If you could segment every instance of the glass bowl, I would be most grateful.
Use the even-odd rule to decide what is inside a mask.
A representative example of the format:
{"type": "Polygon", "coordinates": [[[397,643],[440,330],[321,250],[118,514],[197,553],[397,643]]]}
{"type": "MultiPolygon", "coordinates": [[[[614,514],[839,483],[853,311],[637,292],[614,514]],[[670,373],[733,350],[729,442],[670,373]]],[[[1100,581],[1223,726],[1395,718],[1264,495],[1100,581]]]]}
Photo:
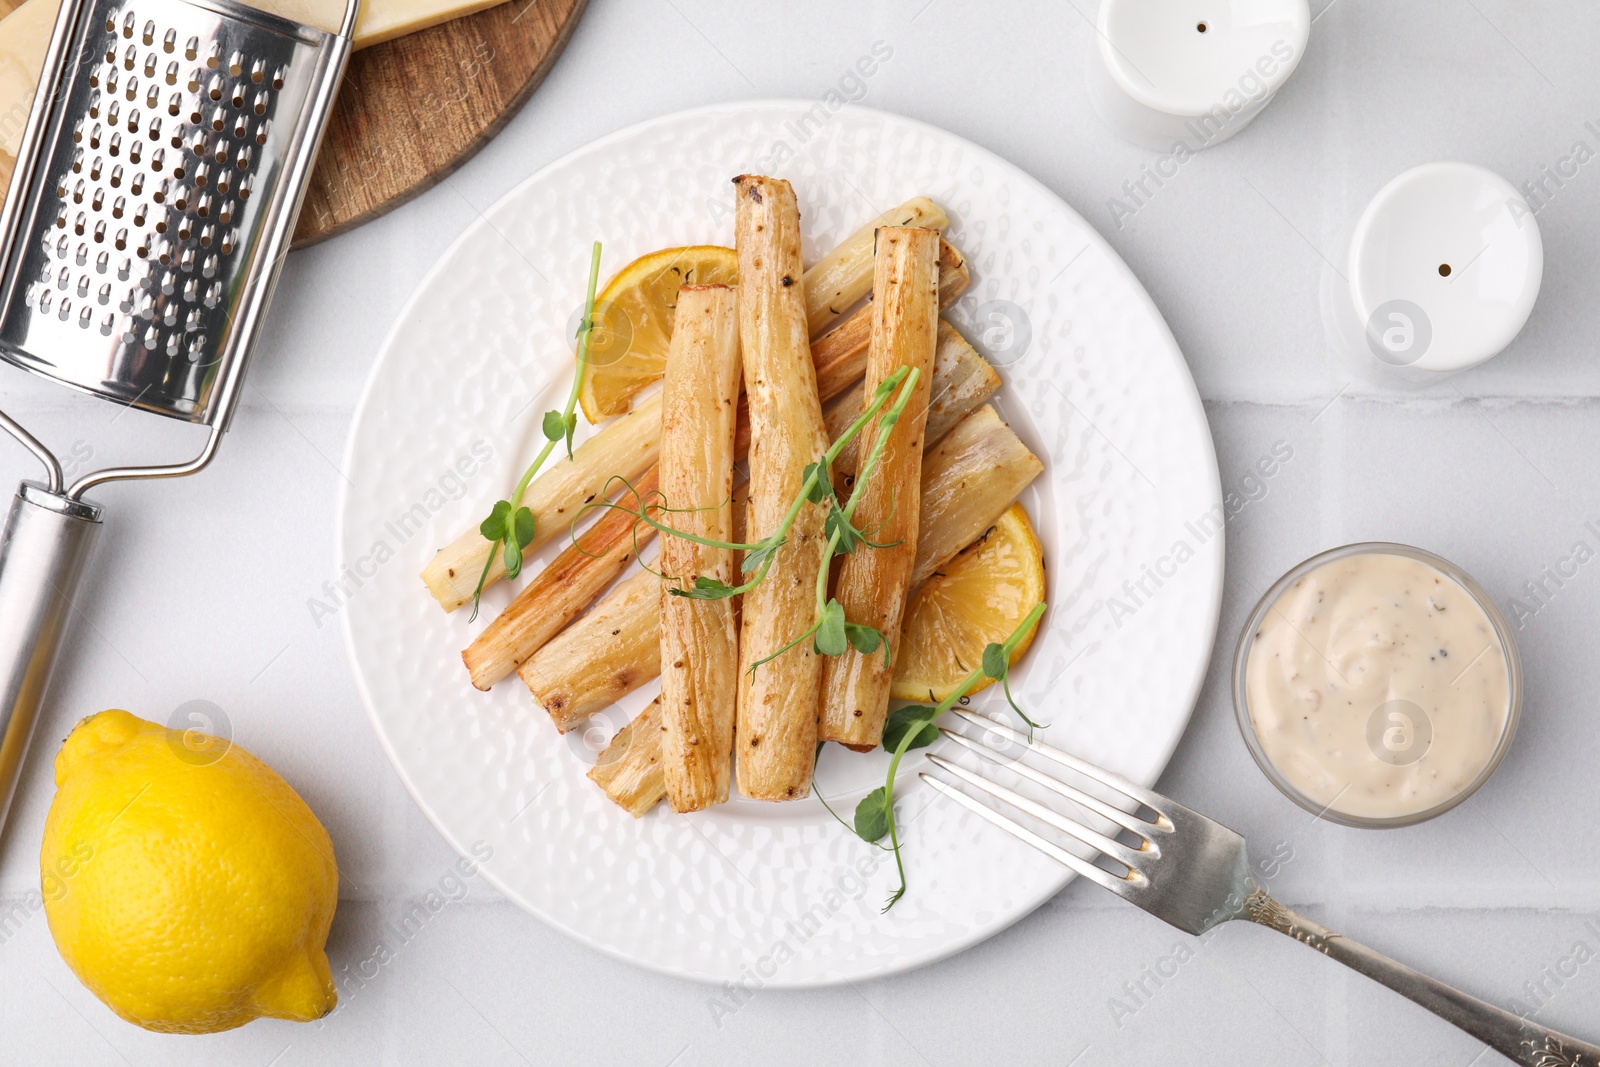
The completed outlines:
{"type": "Polygon", "coordinates": [[[1466,800],[1493,774],[1511,745],[1520,716],[1522,700],[1522,673],[1520,655],[1507,622],[1484,589],[1472,577],[1445,558],[1413,546],[1382,542],[1364,542],[1345,545],[1316,554],[1287,571],[1260,599],[1241,630],[1233,662],[1232,683],[1236,717],[1246,745],[1261,771],[1285,796],[1319,818],[1342,825],[1365,828],[1393,828],[1412,825],[1436,817],[1466,800]],[[1507,676],[1508,707],[1504,726],[1492,755],[1480,772],[1461,790],[1443,802],[1424,810],[1390,817],[1351,815],[1307,797],[1288,781],[1264,751],[1250,715],[1245,673],[1253,642],[1266,614],[1288,587],[1327,562],[1364,554],[1393,555],[1415,559],[1443,573],[1461,586],[1485,614],[1504,650],[1507,676]]]}

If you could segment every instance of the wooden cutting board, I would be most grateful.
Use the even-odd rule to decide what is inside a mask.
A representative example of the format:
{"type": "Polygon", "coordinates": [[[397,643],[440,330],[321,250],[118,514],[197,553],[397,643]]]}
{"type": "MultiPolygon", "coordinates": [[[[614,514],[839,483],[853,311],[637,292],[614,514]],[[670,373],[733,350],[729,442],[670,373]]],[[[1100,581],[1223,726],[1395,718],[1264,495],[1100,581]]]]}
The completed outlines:
{"type": "Polygon", "coordinates": [[[500,6],[358,52],[352,58],[296,233],[295,248],[310,245],[369,221],[425,192],[465,163],[504,127],[533,93],[560,55],[588,0],[512,0],[500,6]]]}
{"type": "MultiPolygon", "coordinates": [[[[311,245],[376,218],[431,188],[466,162],[504,127],[533,93],[558,58],[584,10],[587,0],[512,0],[500,6],[355,53],[332,117],[295,238],[295,248],[311,245]]],[[[12,160],[0,152],[0,196],[9,182],[12,160]]],[[[20,4],[22,0],[0,0],[0,17],[20,4]]]]}

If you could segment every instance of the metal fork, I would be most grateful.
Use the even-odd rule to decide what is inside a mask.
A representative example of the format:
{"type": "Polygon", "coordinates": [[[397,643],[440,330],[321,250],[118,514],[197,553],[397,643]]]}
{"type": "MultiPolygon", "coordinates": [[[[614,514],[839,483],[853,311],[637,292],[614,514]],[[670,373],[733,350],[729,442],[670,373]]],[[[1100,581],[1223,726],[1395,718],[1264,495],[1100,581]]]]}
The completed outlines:
{"type": "Polygon", "coordinates": [[[982,715],[958,708],[951,711],[970,724],[1118,793],[1137,806],[1132,813],[1045,773],[1017,757],[1000,754],[960,733],[941,728],[943,736],[1135,836],[1136,844],[1124,844],[1073,815],[1051,808],[937,755],[929,754],[933,765],[979,791],[1073,837],[1126,870],[1121,874],[1070,852],[937,777],[924,773],[919,776],[941,793],[1090,880],[1187,933],[1199,935],[1228,920],[1246,919],[1282,932],[1411,999],[1517,1063],[1537,1067],[1600,1067],[1600,1047],[1550,1030],[1422,974],[1299,915],[1273,900],[1255,881],[1247,859],[1245,839],[1233,830],[1176,802],[982,715]]]}

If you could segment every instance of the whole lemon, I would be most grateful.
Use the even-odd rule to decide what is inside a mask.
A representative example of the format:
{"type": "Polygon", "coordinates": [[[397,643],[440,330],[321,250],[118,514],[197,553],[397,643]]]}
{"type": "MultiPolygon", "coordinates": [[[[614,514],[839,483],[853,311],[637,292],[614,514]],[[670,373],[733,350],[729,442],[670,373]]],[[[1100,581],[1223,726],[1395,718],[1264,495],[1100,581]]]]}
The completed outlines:
{"type": "Polygon", "coordinates": [[[310,1021],[332,1012],[338,998],[324,948],[337,901],[338,876],[330,837],[306,804],[274,770],[235,744],[167,729],[121,710],[108,710],[81,721],[66,740],[54,764],[57,789],[46,823],[41,854],[41,888],[51,932],[63,959],[86,986],[120,1017],[152,1031],[197,1034],[231,1030],[261,1016],[310,1021]]]}

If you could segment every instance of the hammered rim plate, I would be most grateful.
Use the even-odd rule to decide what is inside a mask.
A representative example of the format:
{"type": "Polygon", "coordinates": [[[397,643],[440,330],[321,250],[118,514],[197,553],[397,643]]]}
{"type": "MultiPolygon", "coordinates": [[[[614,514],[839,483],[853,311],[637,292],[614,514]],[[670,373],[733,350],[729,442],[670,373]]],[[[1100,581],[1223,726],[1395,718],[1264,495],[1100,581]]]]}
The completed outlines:
{"type": "MultiPolygon", "coordinates": [[[[606,241],[605,274],[660,246],[732,242],[732,175],[771,172],[793,181],[802,205],[808,262],[879,211],[922,193],[947,207],[950,239],[969,256],[974,285],[948,315],[1000,368],[1005,382],[995,406],[1047,465],[1023,499],[1045,545],[1052,610],[1012,686],[1017,698],[1050,724],[1046,738],[1148,785],[1160,775],[1184,729],[1207,668],[1220,610],[1223,556],[1220,487],[1206,416],[1175,340],[1143,289],[1101,236],[1043,185],[987,151],[937,128],[886,113],[798,100],[722,105],[658,118],[608,136],[540,170],[469,227],[414,293],[375,362],[348,441],[337,540],[338,571],[360,580],[341,615],[358,686],[381,745],[420,808],[456,850],[482,860],[485,878],[518,906],[602,952],[673,975],[716,982],[757,979],[765,988],[818,986],[888,975],[937,960],[995,934],[1057,893],[1069,874],[919,783],[920,753],[903,762],[900,791],[909,894],[888,914],[879,908],[896,879],[892,859],[846,832],[815,799],[782,806],[736,801],[708,813],[629,818],[583,777],[599,745],[655,693],[649,685],[584,729],[560,736],[514,677],[486,695],[469,687],[458,653],[511,594],[496,588],[477,623],[439,611],[416,577],[426,560],[503,495],[537,445],[539,412],[561,404],[571,380],[570,326],[581,303],[590,241],[606,241]]],[[[883,778],[883,756],[825,752],[817,789],[845,810],[883,778]]],[[[993,690],[974,697],[974,707],[999,711],[993,690]]]]}

